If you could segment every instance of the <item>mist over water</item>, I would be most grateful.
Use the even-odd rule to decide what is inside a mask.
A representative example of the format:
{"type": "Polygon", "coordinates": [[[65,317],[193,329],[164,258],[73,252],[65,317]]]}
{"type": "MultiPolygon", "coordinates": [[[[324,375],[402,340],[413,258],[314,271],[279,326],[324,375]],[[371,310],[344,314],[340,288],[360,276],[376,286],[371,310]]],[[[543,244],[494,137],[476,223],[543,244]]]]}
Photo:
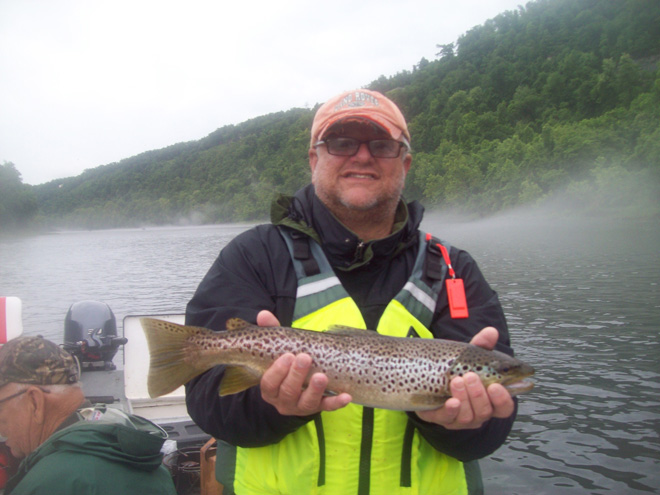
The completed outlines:
{"type": "Polygon", "coordinates": [[[660,256],[658,249],[660,234],[656,220],[633,221],[622,219],[561,215],[537,211],[516,211],[486,220],[458,223],[435,213],[429,214],[424,226],[439,237],[469,251],[477,259],[487,279],[498,292],[507,316],[512,343],[518,356],[536,367],[535,388],[531,393],[520,397],[518,419],[508,443],[482,463],[488,495],[509,494],[655,493],[660,487],[660,394],[660,339],[657,332],[660,319],[660,256]]]}
{"type": "MultiPolygon", "coordinates": [[[[535,390],[520,397],[518,418],[507,444],[481,463],[488,495],[623,494],[654,493],[660,486],[660,376],[658,323],[660,319],[660,231],[657,219],[636,220],[574,214],[565,206],[558,210],[522,209],[479,220],[461,220],[439,212],[428,212],[422,228],[436,236],[470,252],[497,293],[507,314],[512,343],[518,357],[536,366],[535,390]]],[[[72,232],[0,241],[0,295],[13,295],[22,298],[25,334],[42,334],[61,343],[64,320],[69,305],[88,298],[109,303],[119,323],[128,314],[180,313],[222,247],[249,225],[220,225],[214,226],[72,232]]]]}

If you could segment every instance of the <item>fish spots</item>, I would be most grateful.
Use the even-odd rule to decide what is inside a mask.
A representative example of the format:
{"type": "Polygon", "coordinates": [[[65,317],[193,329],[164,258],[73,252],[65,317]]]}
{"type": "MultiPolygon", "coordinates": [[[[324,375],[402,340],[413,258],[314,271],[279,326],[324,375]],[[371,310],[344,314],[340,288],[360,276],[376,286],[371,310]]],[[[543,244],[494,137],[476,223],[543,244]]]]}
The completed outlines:
{"type": "MultiPolygon", "coordinates": [[[[427,339],[401,339],[392,337],[336,335],[276,327],[265,328],[248,325],[225,332],[184,332],[175,326],[175,332],[188,336],[184,345],[210,353],[203,358],[212,364],[240,363],[255,373],[261,373],[277,358],[288,351],[295,354],[305,352],[312,357],[312,372],[321,372],[330,378],[333,390],[350,390],[356,403],[396,409],[403,406],[407,408],[422,404],[441,405],[441,398],[449,396],[448,387],[450,379],[472,370],[494,382],[499,379],[512,368],[507,362],[486,351],[462,343],[427,339]]],[[[169,331],[169,326],[162,326],[169,331]]]]}

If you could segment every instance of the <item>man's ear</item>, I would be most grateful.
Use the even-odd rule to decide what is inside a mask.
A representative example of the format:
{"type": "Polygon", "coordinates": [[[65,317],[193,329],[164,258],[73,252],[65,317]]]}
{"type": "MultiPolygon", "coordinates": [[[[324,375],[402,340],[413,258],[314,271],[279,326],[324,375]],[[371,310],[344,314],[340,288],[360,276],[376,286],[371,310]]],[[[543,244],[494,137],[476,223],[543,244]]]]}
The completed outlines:
{"type": "Polygon", "coordinates": [[[410,169],[412,161],[412,155],[408,152],[405,157],[403,159],[404,173],[407,175],[410,169]]]}
{"type": "Polygon", "coordinates": [[[46,402],[45,397],[46,394],[38,387],[34,386],[30,386],[27,391],[25,399],[27,402],[29,410],[28,412],[32,417],[33,421],[38,424],[43,424],[45,417],[46,402]]]}
{"type": "Polygon", "coordinates": [[[318,160],[318,154],[316,149],[314,148],[310,148],[308,152],[309,162],[310,167],[312,174],[313,174],[317,164],[318,160]]]}

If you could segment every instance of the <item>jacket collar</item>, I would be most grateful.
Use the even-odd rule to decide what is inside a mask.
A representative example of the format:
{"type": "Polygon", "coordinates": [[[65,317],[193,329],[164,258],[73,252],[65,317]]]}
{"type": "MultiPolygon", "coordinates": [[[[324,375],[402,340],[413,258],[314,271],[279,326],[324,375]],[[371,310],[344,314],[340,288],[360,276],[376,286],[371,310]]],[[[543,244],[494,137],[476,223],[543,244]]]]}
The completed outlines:
{"type": "Polygon", "coordinates": [[[332,266],[338,269],[349,271],[372,262],[380,262],[388,260],[417,239],[417,231],[423,215],[423,207],[416,201],[407,204],[402,200],[399,204],[393,233],[385,238],[367,242],[363,242],[358,236],[338,221],[316,195],[312,185],[308,185],[293,196],[281,196],[274,202],[271,211],[272,222],[276,225],[284,225],[304,233],[316,240],[323,248],[332,266]]]}

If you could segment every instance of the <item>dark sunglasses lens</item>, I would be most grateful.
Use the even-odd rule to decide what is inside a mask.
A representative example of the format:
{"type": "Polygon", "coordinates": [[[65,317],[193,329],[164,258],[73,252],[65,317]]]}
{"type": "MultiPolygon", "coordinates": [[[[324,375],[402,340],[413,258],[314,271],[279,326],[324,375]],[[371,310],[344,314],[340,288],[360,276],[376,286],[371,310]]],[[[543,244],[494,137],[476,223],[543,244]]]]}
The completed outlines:
{"type": "MultiPolygon", "coordinates": [[[[352,156],[356,154],[360,146],[363,142],[353,138],[333,138],[325,141],[327,148],[329,154],[340,156],[352,156]]],[[[382,139],[380,140],[372,140],[367,142],[369,150],[372,156],[378,158],[393,158],[398,156],[402,145],[400,142],[389,139],[382,139]]]]}
{"type": "Polygon", "coordinates": [[[359,147],[360,143],[358,140],[350,138],[334,138],[326,141],[328,151],[330,154],[342,156],[350,156],[354,155],[357,151],[359,147]]]}
{"type": "Polygon", "coordinates": [[[372,156],[380,158],[392,158],[398,156],[400,148],[400,143],[396,141],[392,140],[373,140],[369,142],[369,148],[372,156]]]}

